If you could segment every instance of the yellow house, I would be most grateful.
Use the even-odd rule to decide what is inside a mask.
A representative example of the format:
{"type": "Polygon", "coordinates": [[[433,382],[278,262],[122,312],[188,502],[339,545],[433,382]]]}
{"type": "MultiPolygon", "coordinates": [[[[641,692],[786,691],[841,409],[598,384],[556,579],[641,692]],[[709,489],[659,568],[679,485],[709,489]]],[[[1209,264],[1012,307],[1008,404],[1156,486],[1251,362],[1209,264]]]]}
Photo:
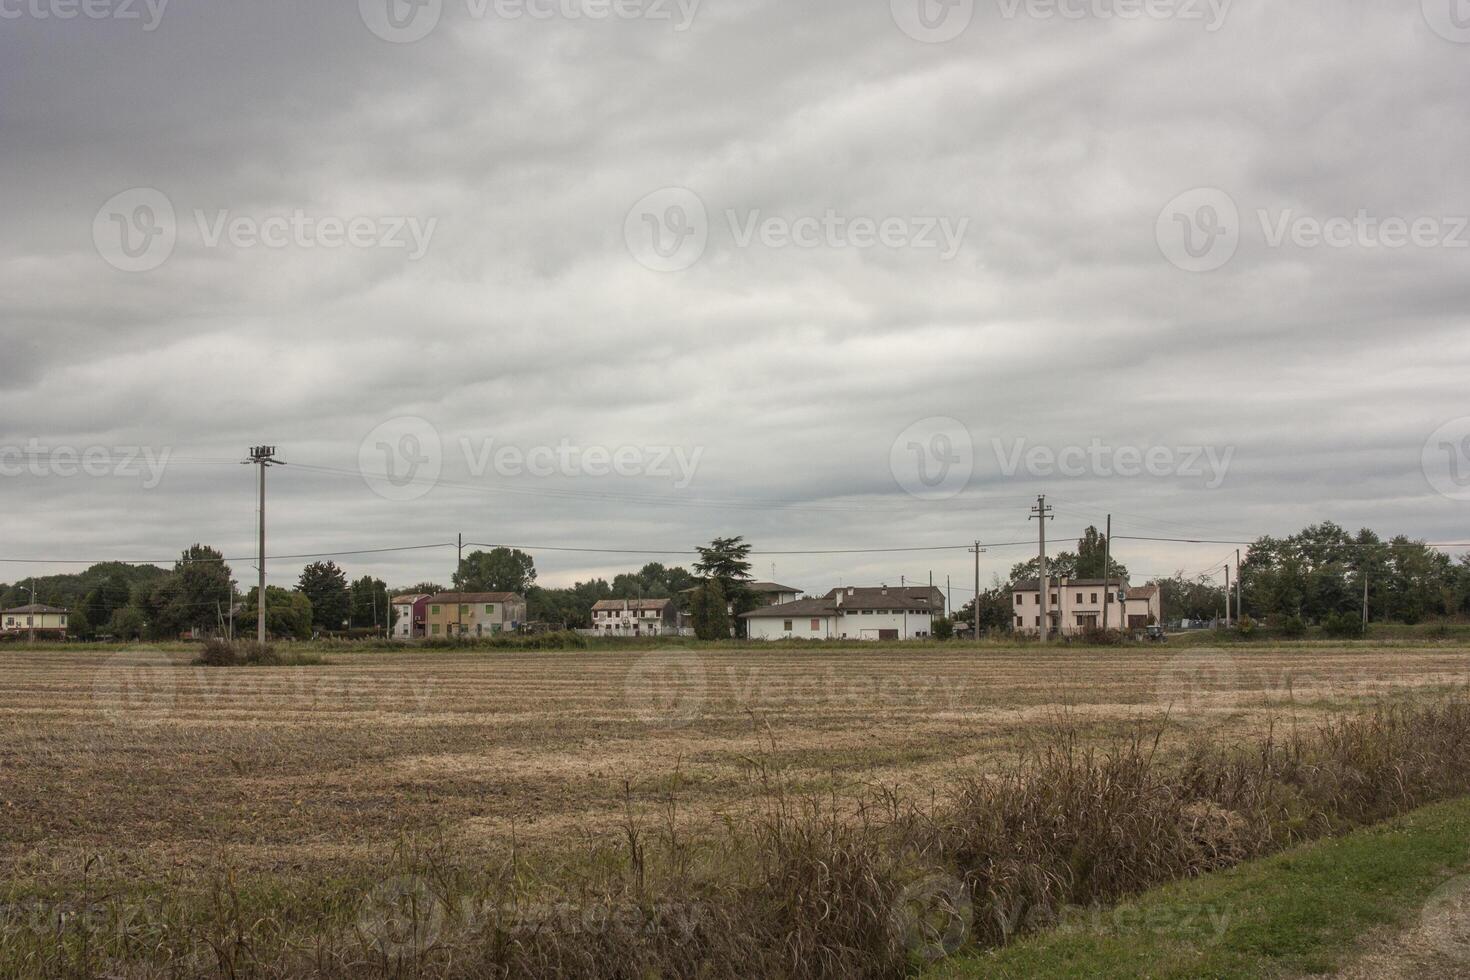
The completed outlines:
{"type": "Polygon", "coordinates": [[[29,604],[0,612],[0,632],[11,633],[35,631],[39,635],[43,634],[50,638],[64,638],[68,628],[68,610],[41,604],[29,604]]]}
{"type": "Polygon", "coordinates": [[[520,594],[501,592],[497,593],[442,593],[430,597],[426,603],[424,636],[429,638],[462,636],[467,637],[487,636],[513,631],[526,621],[526,601],[520,594]]]}

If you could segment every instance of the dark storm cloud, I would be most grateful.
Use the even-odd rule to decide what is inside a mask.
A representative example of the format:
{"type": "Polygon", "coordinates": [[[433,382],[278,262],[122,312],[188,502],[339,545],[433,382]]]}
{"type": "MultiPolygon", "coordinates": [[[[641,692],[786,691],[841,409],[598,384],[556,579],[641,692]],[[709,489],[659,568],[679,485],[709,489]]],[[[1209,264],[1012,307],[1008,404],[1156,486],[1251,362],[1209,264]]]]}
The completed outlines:
{"type": "MultiPolygon", "coordinates": [[[[1185,18],[1115,18],[1111,3],[1070,4],[1084,16],[1042,18],[1046,4],[978,2],[970,27],[946,44],[925,44],[900,31],[890,3],[700,3],[686,31],[660,19],[504,19],[452,0],[427,38],[404,45],[374,37],[355,4],[168,4],[153,31],[132,20],[37,17],[29,0],[0,24],[0,199],[7,221],[0,247],[0,445],[169,448],[176,458],[156,488],[122,477],[5,476],[5,555],[166,557],[196,539],[248,553],[254,524],[251,472],[231,461],[251,443],[270,441],[308,469],[273,471],[272,550],[291,553],[471,539],[588,547],[685,547],[719,533],[745,533],[767,549],[927,546],[1029,538],[1029,498],[1048,490],[1060,501],[1052,539],[1065,543],[1111,510],[1122,534],[1280,533],[1321,517],[1443,539],[1457,537],[1465,504],[1433,491],[1422,461],[1431,432],[1463,414],[1468,249],[1272,244],[1276,223],[1354,217],[1451,220],[1470,211],[1463,170],[1470,125],[1461,111],[1470,47],[1437,34],[1419,4],[1225,4],[1217,31],[1185,18]],[[652,477],[513,476],[470,471],[461,446],[667,446],[703,453],[689,487],[652,477]],[[994,443],[1010,447],[1209,447],[1232,456],[1217,488],[1190,476],[1004,473],[994,443]],[[961,248],[949,262],[921,248],[741,245],[745,222],[819,220],[837,217],[965,222],[961,248]],[[423,417],[442,437],[445,485],[411,502],[383,499],[357,473],[360,445],[383,421],[423,417]],[[639,198],[669,186],[692,189],[708,212],[708,247],[684,272],[653,273],[629,254],[624,221],[639,198]],[[434,222],[421,259],[404,248],[209,244],[236,217],[253,224],[299,212],[307,219],[434,222]],[[1165,204],[1196,187],[1222,190],[1239,213],[1239,247],[1215,272],[1189,273],[1168,262],[1155,229],[1165,204]],[[99,255],[93,223],[105,201],[139,187],[161,190],[174,210],[178,242],[157,269],[123,273],[99,255]],[[912,496],[891,462],[900,432],[933,417],[956,419],[971,439],[969,486],[946,500],[912,496]]],[[[809,588],[938,572],[968,583],[969,556],[777,557],[775,574],[809,588]]],[[[397,583],[448,574],[448,553],[349,559],[397,583]]],[[[1209,548],[1129,543],[1132,567],[1165,573],[1215,558],[1209,548]]],[[[637,559],[545,552],[537,560],[551,581],[618,570],[637,559]]],[[[984,570],[1004,572],[1025,549],[995,549],[984,570]]]]}

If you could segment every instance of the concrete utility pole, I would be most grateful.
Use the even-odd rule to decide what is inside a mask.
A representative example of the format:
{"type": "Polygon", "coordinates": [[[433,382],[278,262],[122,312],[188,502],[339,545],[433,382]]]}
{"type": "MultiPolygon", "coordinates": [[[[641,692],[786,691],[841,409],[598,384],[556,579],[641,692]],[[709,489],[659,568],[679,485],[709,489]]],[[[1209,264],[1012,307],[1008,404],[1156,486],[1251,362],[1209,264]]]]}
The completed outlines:
{"type": "Polygon", "coordinates": [[[28,642],[34,643],[35,639],[35,631],[34,620],[36,615],[35,608],[36,603],[35,594],[34,577],[31,577],[29,585],[31,609],[27,617],[27,621],[29,626],[28,642]]]}
{"type": "MultiPolygon", "coordinates": [[[[463,570],[462,566],[463,560],[463,535],[459,532],[458,537],[456,576],[462,575],[463,570]]],[[[462,634],[463,630],[463,624],[462,619],[464,603],[456,601],[456,635],[462,634]]]]}
{"type": "Polygon", "coordinates": [[[1029,518],[1039,521],[1039,576],[1038,583],[1040,591],[1039,597],[1043,612],[1040,640],[1043,644],[1047,642],[1050,625],[1049,585],[1047,571],[1045,528],[1047,520],[1053,519],[1051,515],[1052,508],[1045,504],[1045,494],[1040,494],[1029,518]]]}
{"type": "Polygon", "coordinates": [[[287,465],[282,461],[274,459],[276,446],[257,446],[250,449],[250,459],[241,462],[245,465],[257,465],[259,470],[258,541],[259,549],[258,566],[257,625],[257,642],[263,646],[266,642],[266,516],[265,505],[266,471],[270,465],[287,465]]]}
{"type": "Polygon", "coordinates": [[[1242,613],[1242,586],[1243,576],[1241,568],[1241,557],[1240,550],[1236,549],[1236,614],[1239,618],[1242,613]]]}
{"type": "Polygon", "coordinates": [[[1362,625],[1364,633],[1366,633],[1369,620],[1369,588],[1366,567],[1363,571],[1363,594],[1362,617],[1362,625]]]}
{"type": "Polygon", "coordinates": [[[972,608],[975,638],[978,639],[980,632],[980,610],[979,606],[980,588],[980,555],[987,551],[981,546],[981,542],[976,540],[972,552],[975,556],[974,579],[974,597],[972,608]]]}
{"type": "Polygon", "coordinates": [[[1223,566],[1224,580],[1224,621],[1227,628],[1231,625],[1232,621],[1231,612],[1231,600],[1230,567],[1228,560],[1223,566]]]}
{"type": "Polygon", "coordinates": [[[1102,619],[1102,630],[1107,631],[1109,620],[1109,608],[1112,598],[1110,574],[1111,564],[1110,556],[1111,534],[1111,516],[1109,513],[1106,518],[1104,576],[1104,597],[1102,619]]]}

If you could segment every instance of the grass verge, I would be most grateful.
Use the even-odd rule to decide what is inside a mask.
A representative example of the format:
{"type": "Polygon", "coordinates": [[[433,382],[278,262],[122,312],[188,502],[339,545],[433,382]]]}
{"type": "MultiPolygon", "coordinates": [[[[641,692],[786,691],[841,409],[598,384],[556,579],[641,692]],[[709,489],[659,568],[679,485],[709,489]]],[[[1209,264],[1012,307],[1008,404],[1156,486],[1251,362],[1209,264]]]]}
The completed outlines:
{"type": "Polygon", "coordinates": [[[1161,887],[1111,909],[1063,914],[1059,926],[999,950],[947,961],[926,976],[931,980],[1040,977],[1059,978],[1248,978],[1293,976],[1331,971],[1351,956],[1354,940],[1373,928],[1407,924],[1448,876],[1470,865],[1470,798],[1428,807],[1343,837],[1319,841],[1205,877],[1161,887]]]}

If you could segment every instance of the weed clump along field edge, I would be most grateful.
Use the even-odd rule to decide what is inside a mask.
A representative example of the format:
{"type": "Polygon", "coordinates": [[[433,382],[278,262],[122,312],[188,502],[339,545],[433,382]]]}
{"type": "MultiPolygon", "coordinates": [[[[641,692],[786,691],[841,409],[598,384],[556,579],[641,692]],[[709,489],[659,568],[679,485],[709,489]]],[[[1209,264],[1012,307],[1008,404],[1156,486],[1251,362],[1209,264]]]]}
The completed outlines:
{"type": "Polygon", "coordinates": [[[628,819],[619,841],[589,840],[561,865],[527,861],[514,853],[499,862],[461,862],[445,841],[407,839],[376,882],[322,888],[313,901],[288,903],[226,876],[192,906],[174,897],[140,917],[118,895],[89,900],[106,922],[128,924],[82,933],[64,928],[22,931],[10,921],[0,975],[424,977],[789,978],[897,977],[962,946],[995,946],[1049,924],[1067,907],[1105,905],[1163,882],[1207,873],[1303,841],[1370,823],[1431,802],[1470,792],[1470,704],[1459,698],[1385,705],[1244,747],[1202,743],[1171,763],[1162,762],[1156,735],[1141,730],[1105,749],[1063,731],[1014,762],[967,777],[953,801],[923,804],[879,787],[857,802],[785,790],[779,769],[752,759],[759,808],[728,819],[718,839],[690,838],[678,832],[678,782],[670,789],[667,820],[628,819]]]}

